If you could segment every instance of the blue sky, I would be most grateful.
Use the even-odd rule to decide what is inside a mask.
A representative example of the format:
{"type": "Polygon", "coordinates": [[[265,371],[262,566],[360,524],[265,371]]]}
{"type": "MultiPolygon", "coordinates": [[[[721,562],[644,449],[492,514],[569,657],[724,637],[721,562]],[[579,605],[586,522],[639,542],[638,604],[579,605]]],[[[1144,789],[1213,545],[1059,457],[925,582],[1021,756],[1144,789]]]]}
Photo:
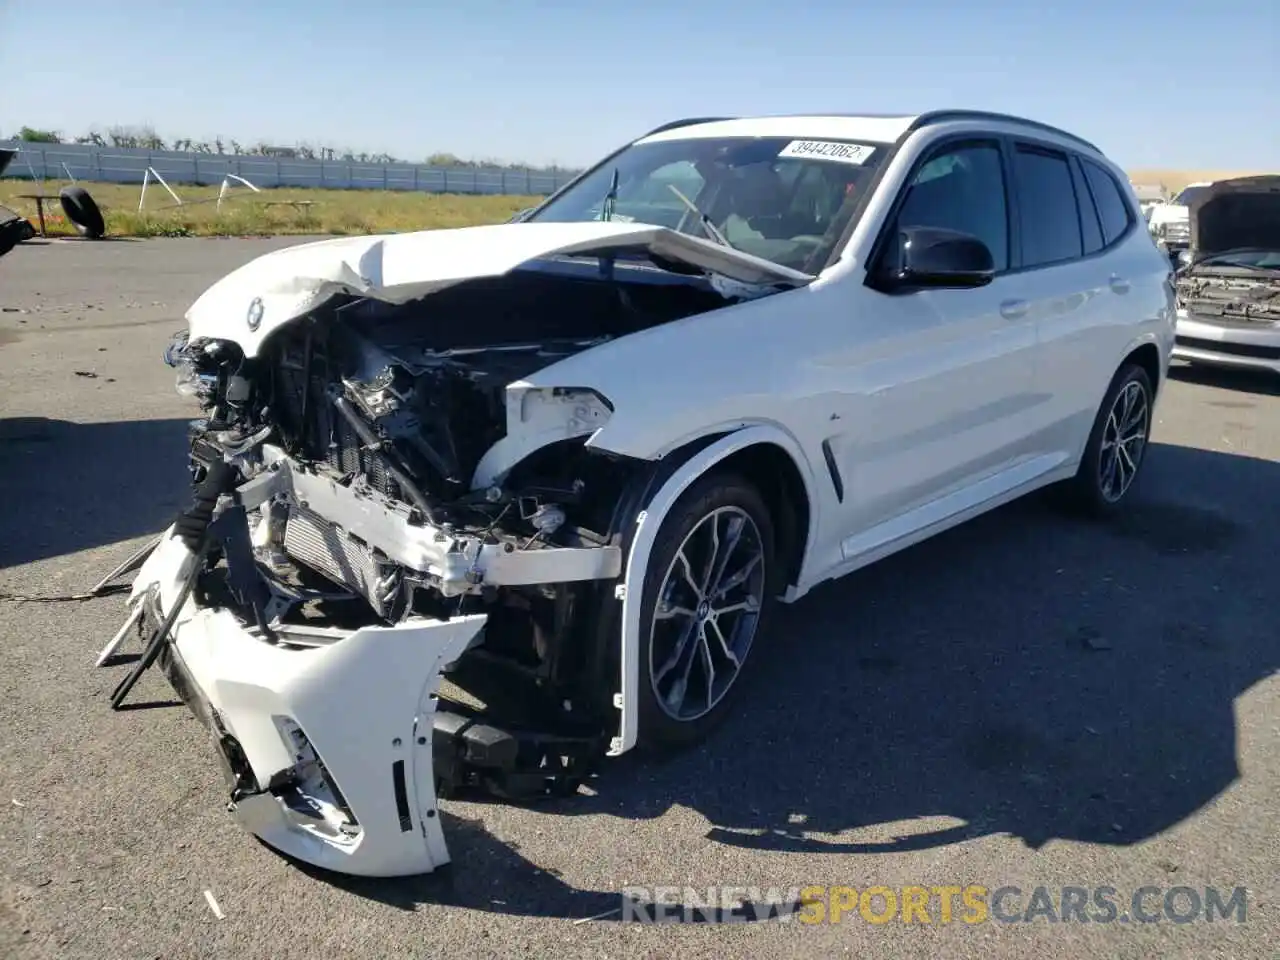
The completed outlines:
{"type": "Polygon", "coordinates": [[[151,0],[0,0],[0,65],[9,68],[0,97],[0,134],[11,135],[23,124],[74,133],[119,124],[152,124],[163,137],[309,143],[424,159],[430,152],[581,165],[667,119],[693,115],[820,112],[910,112],[937,107],[978,107],[1017,113],[1060,125],[1092,140],[1125,166],[1280,170],[1280,109],[1276,102],[1280,1],[1244,0],[1224,4],[1141,0],[1016,3],[1009,0],[852,2],[731,0],[454,0],[266,0],[189,4],[151,0]]]}

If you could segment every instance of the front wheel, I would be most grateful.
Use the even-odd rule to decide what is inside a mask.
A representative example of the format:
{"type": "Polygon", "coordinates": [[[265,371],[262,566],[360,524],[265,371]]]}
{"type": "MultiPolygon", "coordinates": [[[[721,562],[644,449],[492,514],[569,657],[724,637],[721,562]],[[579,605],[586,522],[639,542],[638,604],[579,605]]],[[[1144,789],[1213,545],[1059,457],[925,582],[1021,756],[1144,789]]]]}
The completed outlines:
{"type": "Polygon", "coordinates": [[[1130,493],[1145,458],[1152,424],[1154,393],[1149,376],[1141,366],[1129,363],[1117,372],[1099,409],[1076,476],[1069,481],[1067,491],[1074,504],[1095,515],[1110,516],[1118,512],[1130,493]]]}
{"type": "Polygon", "coordinates": [[[677,747],[697,741],[728,714],[750,664],[759,661],[757,636],[776,595],[775,533],[771,515],[755,486],[735,474],[717,473],[699,479],[681,496],[663,522],[649,560],[641,612],[639,738],[642,745],[660,749],[677,747]]]}

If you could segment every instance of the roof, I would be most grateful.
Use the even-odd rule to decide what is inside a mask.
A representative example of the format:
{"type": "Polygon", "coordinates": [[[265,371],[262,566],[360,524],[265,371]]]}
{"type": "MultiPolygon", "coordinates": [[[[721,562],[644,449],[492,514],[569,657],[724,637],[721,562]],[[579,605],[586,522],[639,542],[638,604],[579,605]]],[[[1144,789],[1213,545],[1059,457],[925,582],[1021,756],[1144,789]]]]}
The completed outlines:
{"type": "Polygon", "coordinates": [[[707,138],[740,137],[788,137],[810,139],[856,140],[874,143],[892,143],[913,130],[931,124],[953,121],[976,121],[1029,127],[1073,141],[1101,155],[1096,145],[1072,133],[1041,122],[1017,116],[978,110],[947,109],[912,115],[835,114],[725,118],[699,118],[669,123],[639,139],[638,143],[707,138]]]}
{"type": "Polygon", "coordinates": [[[908,130],[917,118],[913,116],[856,116],[812,115],[797,116],[748,117],[700,122],[668,128],[641,138],[639,143],[692,139],[738,137],[786,137],[819,139],[858,140],[891,144],[908,130]]]}

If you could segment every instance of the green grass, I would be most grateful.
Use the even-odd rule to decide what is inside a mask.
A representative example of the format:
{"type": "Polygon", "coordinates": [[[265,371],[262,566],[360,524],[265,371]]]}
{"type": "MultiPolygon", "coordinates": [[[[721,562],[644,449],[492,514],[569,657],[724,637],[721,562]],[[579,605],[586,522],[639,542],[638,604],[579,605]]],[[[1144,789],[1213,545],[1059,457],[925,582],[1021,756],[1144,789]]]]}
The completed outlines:
{"type": "MultiPolygon", "coordinates": [[[[173,186],[185,204],[178,206],[160,184],[148,185],[144,210],[137,212],[141,186],[82,182],[105,214],[108,235],[134,237],[177,236],[258,236],[300,234],[356,235],[457,227],[504,222],[514,213],[537,203],[541,198],[516,196],[476,196],[399,191],[366,190],[268,189],[256,194],[241,186],[231,191],[219,211],[212,200],[218,195],[218,187],[173,186]],[[311,201],[310,208],[296,209],[277,201],[311,201]]],[[[42,192],[31,180],[0,179],[0,203],[37,223],[35,202],[15,198],[19,195],[42,192]]],[[[56,200],[46,206],[46,225],[50,235],[76,235],[75,227],[66,221],[56,200]]],[[[55,198],[66,182],[45,181],[42,191],[55,198]]]]}

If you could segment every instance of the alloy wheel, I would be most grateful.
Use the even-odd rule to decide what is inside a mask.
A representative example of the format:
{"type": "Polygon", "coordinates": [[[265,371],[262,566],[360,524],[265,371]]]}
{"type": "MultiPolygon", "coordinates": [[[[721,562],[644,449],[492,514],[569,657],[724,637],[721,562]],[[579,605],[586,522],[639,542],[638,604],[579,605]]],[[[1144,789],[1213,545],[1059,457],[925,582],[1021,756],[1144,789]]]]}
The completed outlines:
{"type": "Polygon", "coordinates": [[[766,579],[764,539],[752,516],[738,506],[723,506],[709,513],[692,528],[672,558],[659,591],[652,622],[649,649],[649,675],[655,698],[663,712],[676,721],[691,722],[707,714],[723,699],[739,675],[755,636],[764,597],[766,579]]]}
{"type": "Polygon", "coordinates": [[[1145,387],[1136,380],[1130,380],[1118,393],[1105,421],[1098,461],[1098,478],[1101,495],[1109,503],[1116,503],[1124,496],[1135,478],[1144,452],[1149,430],[1150,406],[1145,387]]]}

